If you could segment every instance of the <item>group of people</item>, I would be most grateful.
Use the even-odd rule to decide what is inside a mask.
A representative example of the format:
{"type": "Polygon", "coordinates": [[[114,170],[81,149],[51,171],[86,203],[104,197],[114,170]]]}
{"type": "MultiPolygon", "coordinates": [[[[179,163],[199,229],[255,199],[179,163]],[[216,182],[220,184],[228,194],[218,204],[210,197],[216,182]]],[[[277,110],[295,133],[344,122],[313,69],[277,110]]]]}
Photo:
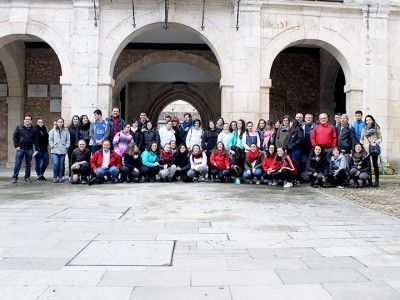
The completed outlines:
{"type": "Polygon", "coordinates": [[[107,181],[114,183],[168,181],[204,181],[208,180],[225,182],[282,185],[289,188],[296,184],[310,182],[313,187],[328,185],[340,188],[351,182],[355,187],[371,185],[379,186],[379,173],[378,158],[381,150],[379,145],[382,140],[380,129],[373,116],[367,115],[364,119],[361,111],[355,112],[355,122],[351,125],[347,114],[336,114],[332,124],[326,113],[320,113],[318,122],[313,122],[313,115],[297,113],[293,120],[288,115],[276,122],[260,119],[257,125],[250,121],[246,122],[241,119],[227,123],[222,118],[207,123],[207,128],[203,130],[201,120],[192,118],[191,113],[186,113],[182,122],[176,117],[167,116],[163,127],[159,129],[149,120],[144,112],[137,118],[128,123],[121,119],[119,108],[113,108],[111,116],[104,119],[100,110],[94,110],[94,121],[90,121],[87,115],[73,116],[71,123],[67,128],[62,117],[55,120],[52,129],[48,132],[42,119],[38,119],[36,125],[32,125],[32,117],[26,114],[23,124],[18,125],[14,133],[14,146],[16,150],[16,158],[12,182],[16,184],[23,159],[25,162],[25,182],[31,182],[30,173],[32,156],[35,158],[37,180],[47,180],[44,176],[49,163],[48,146],[50,150],[53,167],[53,183],[63,182],[66,177],[65,157],[68,157],[68,175],[70,183],[101,183],[107,181]],[[374,172],[374,184],[372,181],[371,160],[374,172]]]}

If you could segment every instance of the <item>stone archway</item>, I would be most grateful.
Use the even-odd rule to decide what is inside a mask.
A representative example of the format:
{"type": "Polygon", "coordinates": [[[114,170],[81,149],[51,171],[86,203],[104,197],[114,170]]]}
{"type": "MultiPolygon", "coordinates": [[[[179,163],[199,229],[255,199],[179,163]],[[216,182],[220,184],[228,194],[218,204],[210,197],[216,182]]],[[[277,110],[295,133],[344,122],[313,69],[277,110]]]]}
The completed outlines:
{"type": "Polygon", "coordinates": [[[216,119],[219,115],[216,109],[212,104],[204,93],[199,90],[194,86],[190,84],[184,83],[173,83],[162,89],[156,92],[150,102],[147,106],[145,111],[149,112],[148,113],[149,119],[156,123],[158,117],[164,108],[169,104],[177,100],[183,100],[187,102],[197,109],[200,115],[202,120],[205,121],[216,119]]]}
{"type": "Polygon", "coordinates": [[[130,78],[131,78],[145,69],[153,65],[160,63],[173,62],[189,64],[199,68],[209,73],[218,81],[222,75],[218,66],[206,59],[200,56],[176,50],[171,50],[169,51],[161,51],[151,52],[146,55],[137,61],[130,64],[124,69],[119,73],[115,79],[115,85],[113,89],[113,98],[117,97],[121,90],[126,85],[130,78]]]}

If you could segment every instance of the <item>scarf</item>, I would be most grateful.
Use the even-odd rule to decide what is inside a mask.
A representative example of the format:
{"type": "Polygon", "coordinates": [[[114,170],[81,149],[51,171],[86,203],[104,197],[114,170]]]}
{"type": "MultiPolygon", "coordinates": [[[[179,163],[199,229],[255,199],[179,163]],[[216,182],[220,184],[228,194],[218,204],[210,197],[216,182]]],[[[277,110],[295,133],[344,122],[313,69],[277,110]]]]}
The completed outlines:
{"type": "Polygon", "coordinates": [[[260,150],[258,149],[253,152],[254,151],[249,151],[247,154],[247,159],[249,163],[252,163],[258,159],[260,152],[260,150]]]}
{"type": "Polygon", "coordinates": [[[166,162],[167,163],[171,161],[172,161],[173,154],[172,151],[167,152],[167,151],[162,150],[160,154],[160,161],[166,162]]]}
{"type": "Polygon", "coordinates": [[[376,128],[370,127],[371,126],[366,126],[364,127],[365,131],[365,134],[367,138],[368,138],[377,133],[377,132],[376,128]]]}
{"type": "Polygon", "coordinates": [[[192,152],[192,156],[194,159],[198,159],[198,158],[202,157],[202,153],[200,150],[198,154],[197,155],[193,153],[195,152],[192,152]]]}

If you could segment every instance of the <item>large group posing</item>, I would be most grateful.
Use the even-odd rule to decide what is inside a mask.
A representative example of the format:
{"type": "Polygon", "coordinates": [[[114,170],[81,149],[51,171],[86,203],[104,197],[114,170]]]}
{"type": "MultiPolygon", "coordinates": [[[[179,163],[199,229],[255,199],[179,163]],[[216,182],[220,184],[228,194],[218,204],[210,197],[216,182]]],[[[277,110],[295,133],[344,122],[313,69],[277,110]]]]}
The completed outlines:
{"type": "Polygon", "coordinates": [[[379,145],[382,140],[380,129],[373,116],[367,115],[363,120],[362,111],[355,111],[355,122],[351,125],[347,114],[336,114],[332,124],[326,113],[320,113],[318,122],[314,123],[312,114],[297,114],[293,120],[288,115],[275,122],[260,119],[257,125],[240,119],[226,124],[222,118],[207,123],[207,128],[203,130],[201,120],[192,118],[191,113],[186,113],[182,122],[176,117],[167,116],[163,127],[159,129],[149,120],[144,112],[137,118],[128,123],[121,119],[119,108],[113,108],[111,116],[104,119],[100,110],[94,110],[94,121],[90,121],[87,115],[73,116],[71,123],[67,128],[62,117],[55,120],[52,129],[48,132],[42,119],[38,119],[36,125],[32,125],[32,116],[26,115],[22,124],[17,126],[13,136],[16,158],[12,182],[17,183],[22,161],[25,160],[25,182],[31,182],[30,173],[32,156],[35,160],[37,180],[42,181],[47,180],[44,176],[49,162],[49,146],[53,165],[53,183],[65,182],[67,168],[70,183],[92,184],[109,181],[113,183],[146,182],[187,182],[208,181],[278,185],[286,187],[308,182],[314,187],[329,186],[341,188],[345,185],[358,186],[379,186],[379,173],[378,158],[381,150],[379,145]],[[372,182],[371,160],[374,172],[374,182],[372,182]],[[65,156],[69,166],[65,167],[65,156]]]}

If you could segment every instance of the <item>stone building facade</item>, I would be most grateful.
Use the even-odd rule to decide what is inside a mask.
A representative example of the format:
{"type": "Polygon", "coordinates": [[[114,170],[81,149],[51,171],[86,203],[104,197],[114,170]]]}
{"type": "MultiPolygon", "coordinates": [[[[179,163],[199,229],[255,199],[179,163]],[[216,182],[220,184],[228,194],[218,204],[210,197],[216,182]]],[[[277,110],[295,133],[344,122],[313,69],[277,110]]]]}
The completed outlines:
{"type": "Polygon", "coordinates": [[[384,155],[392,164],[399,159],[400,145],[400,4],[398,0],[345,0],[341,1],[255,0],[227,0],[206,1],[203,14],[203,0],[170,0],[166,15],[164,0],[135,0],[134,11],[129,0],[50,0],[45,2],[33,0],[0,1],[0,81],[3,91],[0,95],[0,164],[12,163],[15,154],[12,144],[12,133],[25,112],[46,118],[47,123],[61,114],[68,122],[74,114],[92,114],[93,109],[100,108],[106,116],[114,105],[120,106],[126,118],[130,118],[141,108],[151,108],[155,117],[168,103],[180,98],[194,105],[201,115],[213,117],[220,115],[229,121],[240,118],[256,121],[260,118],[275,119],[286,113],[292,114],[296,111],[317,113],[321,111],[353,113],[358,109],[375,117],[382,128],[384,155]],[[33,85],[62,85],[61,111],[50,112],[51,97],[29,97],[28,89],[33,85]],[[158,86],[159,95],[137,100],[138,94],[130,94],[134,86],[158,86]],[[170,70],[171,80],[160,71],[169,66],[175,66],[170,70]],[[201,88],[212,85],[212,92],[201,88]],[[145,73],[152,68],[152,73],[145,73]]]}

